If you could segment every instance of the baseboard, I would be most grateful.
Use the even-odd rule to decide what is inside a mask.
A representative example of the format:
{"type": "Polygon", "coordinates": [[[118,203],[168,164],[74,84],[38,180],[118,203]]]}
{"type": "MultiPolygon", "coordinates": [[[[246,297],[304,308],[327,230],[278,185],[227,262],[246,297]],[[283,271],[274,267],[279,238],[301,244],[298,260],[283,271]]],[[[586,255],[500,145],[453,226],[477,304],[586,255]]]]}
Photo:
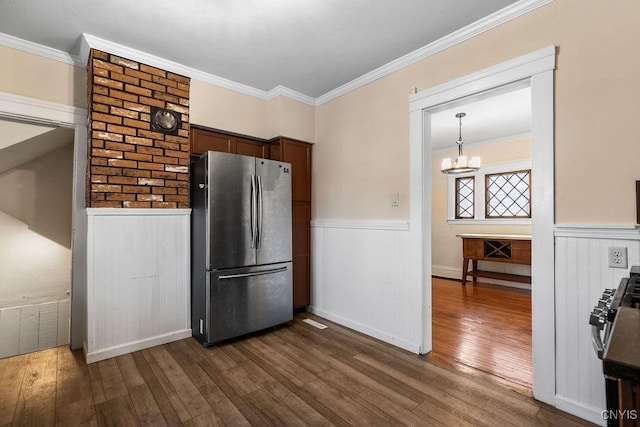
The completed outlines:
{"type": "MultiPolygon", "coordinates": [[[[444,266],[432,265],[432,275],[438,277],[447,278],[459,281],[461,281],[462,269],[452,267],[444,266]]],[[[515,288],[522,289],[531,290],[531,285],[520,283],[488,278],[484,278],[479,279],[484,283],[515,288]]]]}
{"type": "Polygon", "coordinates": [[[89,364],[114,357],[152,347],[164,344],[182,339],[192,337],[192,329],[185,329],[183,330],[177,331],[124,344],[92,352],[85,352],[86,356],[86,362],[89,364]]]}
{"type": "Polygon", "coordinates": [[[555,402],[555,406],[559,409],[586,420],[598,425],[605,426],[606,422],[602,416],[602,409],[586,405],[564,397],[556,395],[555,402]]]}
{"type": "Polygon", "coordinates": [[[404,340],[400,340],[393,336],[387,333],[343,317],[317,308],[312,305],[308,307],[309,312],[339,324],[390,344],[416,354],[420,354],[420,344],[408,342],[404,340]]]}

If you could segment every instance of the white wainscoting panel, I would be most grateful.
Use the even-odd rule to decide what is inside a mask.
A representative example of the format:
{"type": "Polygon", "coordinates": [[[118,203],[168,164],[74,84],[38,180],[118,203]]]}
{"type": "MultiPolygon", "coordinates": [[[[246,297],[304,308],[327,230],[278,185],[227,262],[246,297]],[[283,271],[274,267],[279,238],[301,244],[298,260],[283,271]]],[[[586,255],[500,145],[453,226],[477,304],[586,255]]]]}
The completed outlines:
{"type": "Polygon", "coordinates": [[[88,335],[85,350],[88,364],[93,362],[191,336],[190,321],[190,209],[108,209],[87,209],[88,219],[88,275],[87,298],[88,335]]]}
{"type": "Polygon", "coordinates": [[[70,314],[70,299],[59,301],[0,309],[0,358],[13,356],[63,345],[69,344],[70,314]]]}
{"type": "Polygon", "coordinates": [[[414,338],[420,336],[420,326],[408,315],[411,304],[410,297],[413,293],[408,288],[409,261],[408,250],[409,228],[406,222],[383,221],[363,222],[331,221],[312,221],[312,291],[310,311],[318,315],[410,351],[418,353],[421,343],[414,338]]]}
{"type": "Polygon", "coordinates": [[[609,268],[607,260],[609,246],[627,247],[629,266],[640,264],[640,232],[633,226],[624,227],[616,226],[579,226],[559,225],[555,227],[556,261],[556,403],[557,407],[598,424],[604,423],[599,413],[605,408],[604,383],[601,361],[597,357],[592,347],[590,335],[589,315],[605,288],[616,288],[622,278],[628,276],[629,269],[609,268]]]}

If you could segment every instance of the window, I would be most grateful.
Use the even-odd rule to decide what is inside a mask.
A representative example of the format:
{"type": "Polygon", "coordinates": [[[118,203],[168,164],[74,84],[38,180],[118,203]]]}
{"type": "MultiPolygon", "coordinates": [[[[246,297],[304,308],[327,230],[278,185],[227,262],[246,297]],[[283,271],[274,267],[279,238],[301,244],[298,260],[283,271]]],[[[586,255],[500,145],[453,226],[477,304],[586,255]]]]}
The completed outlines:
{"type": "Polygon", "coordinates": [[[455,219],[465,219],[474,218],[474,177],[465,177],[461,178],[456,178],[456,192],[455,199],[456,203],[455,214],[455,219]]]}
{"type": "Polygon", "coordinates": [[[486,184],[485,199],[486,206],[485,210],[486,214],[486,218],[531,218],[530,199],[530,184],[531,170],[518,171],[502,173],[490,174],[485,175],[486,184]]]}
{"type": "Polygon", "coordinates": [[[531,223],[531,159],[523,159],[515,161],[483,166],[478,172],[464,175],[448,176],[448,220],[450,224],[512,224],[527,225],[531,223]]]}

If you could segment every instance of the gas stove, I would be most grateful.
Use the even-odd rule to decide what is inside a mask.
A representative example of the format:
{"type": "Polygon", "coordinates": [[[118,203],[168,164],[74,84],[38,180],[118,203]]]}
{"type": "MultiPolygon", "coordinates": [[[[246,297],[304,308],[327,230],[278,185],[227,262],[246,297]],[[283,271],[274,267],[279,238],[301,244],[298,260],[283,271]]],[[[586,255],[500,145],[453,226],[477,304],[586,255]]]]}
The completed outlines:
{"type": "Polygon", "coordinates": [[[612,326],[618,310],[623,299],[626,294],[629,279],[625,278],[621,280],[618,288],[613,288],[605,289],[599,299],[597,304],[592,311],[590,315],[589,322],[592,327],[592,343],[597,354],[598,358],[602,359],[607,341],[608,341],[612,326]]]}
{"type": "Polygon", "coordinates": [[[602,414],[608,426],[640,426],[639,412],[640,400],[640,266],[633,266],[628,278],[623,278],[616,289],[605,289],[590,315],[589,322],[591,326],[592,342],[598,356],[603,362],[603,371],[605,380],[606,410],[602,414]]]}

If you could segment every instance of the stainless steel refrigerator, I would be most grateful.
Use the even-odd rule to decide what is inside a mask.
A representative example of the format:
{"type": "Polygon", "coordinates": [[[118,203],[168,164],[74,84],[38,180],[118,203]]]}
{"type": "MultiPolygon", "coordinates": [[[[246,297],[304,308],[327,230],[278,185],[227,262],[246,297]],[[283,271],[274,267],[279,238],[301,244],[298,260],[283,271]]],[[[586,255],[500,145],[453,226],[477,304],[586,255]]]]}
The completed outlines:
{"type": "Polygon", "coordinates": [[[191,165],[192,244],[192,295],[192,335],[205,346],[283,323],[292,319],[293,313],[292,301],[291,166],[287,163],[239,155],[208,151],[191,165]]]}

